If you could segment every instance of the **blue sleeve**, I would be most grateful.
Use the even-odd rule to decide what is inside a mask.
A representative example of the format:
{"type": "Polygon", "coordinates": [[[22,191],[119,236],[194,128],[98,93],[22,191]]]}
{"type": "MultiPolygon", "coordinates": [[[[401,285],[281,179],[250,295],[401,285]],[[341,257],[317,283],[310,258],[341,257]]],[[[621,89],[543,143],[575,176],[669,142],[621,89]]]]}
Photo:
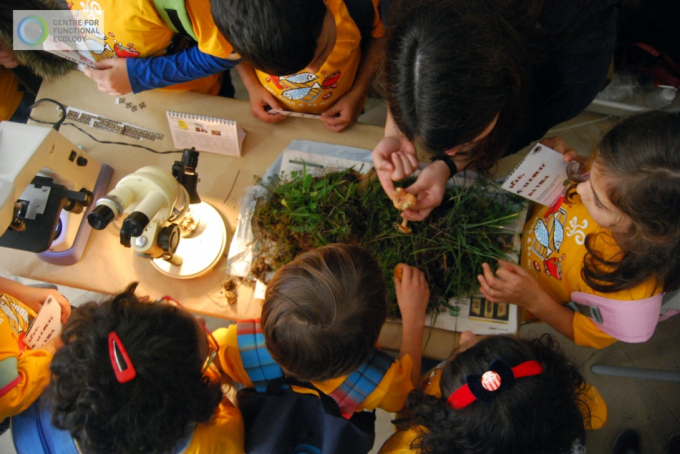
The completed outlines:
{"type": "Polygon", "coordinates": [[[216,57],[202,52],[197,45],[172,55],[146,58],[128,58],[126,62],[128,75],[133,93],[137,93],[148,90],[165,87],[206,77],[230,69],[238,64],[241,60],[230,60],[216,57]]]}

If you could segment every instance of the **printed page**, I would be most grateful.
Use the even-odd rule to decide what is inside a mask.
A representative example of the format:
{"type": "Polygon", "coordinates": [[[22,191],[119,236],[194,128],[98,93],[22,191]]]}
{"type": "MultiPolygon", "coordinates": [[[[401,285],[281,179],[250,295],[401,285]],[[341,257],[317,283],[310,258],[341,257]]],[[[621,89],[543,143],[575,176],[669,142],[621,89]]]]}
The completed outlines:
{"type": "Polygon", "coordinates": [[[306,172],[315,176],[342,170],[353,167],[354,169],[363,174],[367,173],[373,166],[369,163],[342,158],[329,155],[324,155],[289,149],[285,149],[282,154],[281,173],[288,175],[293,171],[301,172],[306,167],[306,172]]]}
{"type": "Polygon", "coordinates": [[[569,181],[567,171],[570,166],[578,166],[577,162],[565,163],[563,155],[541,144],[537,144],[506,180],[501,187],[509,192],[519,195],[542,205],[551,206],[562,194],[569,181]]]}
{"type": "Polygon", "coordinates": [[[57,301],[50,295],[41,308],[36,317],[31,324],[24,339],[24,343],[32,349],[39,348],[52,338],[59,335],[62,329],[61,318],[61,307],[57,301]]]}
{"type": "Polygon", "coordinates": [[[175,147],[181,149],[189,149],[194,148],[198,151],[210,152],[232,156],[241,156],[242,143],[246,133],[232,121],[175,112],[166,112],[175,147]]]}

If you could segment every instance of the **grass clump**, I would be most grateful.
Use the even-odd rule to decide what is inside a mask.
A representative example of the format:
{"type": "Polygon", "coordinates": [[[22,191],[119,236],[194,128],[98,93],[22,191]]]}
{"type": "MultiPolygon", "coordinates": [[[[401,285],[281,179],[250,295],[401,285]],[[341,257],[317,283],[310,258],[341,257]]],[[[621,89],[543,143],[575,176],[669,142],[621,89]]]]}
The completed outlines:
{"type": "MultiPolygon", "coordinates": [[[[280,268],[302,252],[334,242],[359,244],[372,252],[383,270],[388,287],[391,315],[399,316],[392,275],[394,267],[401,262],[420,268],[425,274],[431,290],[429,310],[440,311],[446,309],[450,298],[473,293],[478,287],[476,276],[480,273],[482,262],[493,263],[511,251],[513,232],[507,228],[524,208],[520,198],[498,192],[495,184],[480,179],[470,186],[447,189],[442,203],[422,222],[410,224],[414,232],[406,236],[395,229],[400,220],[399,213],[383,190],[373,171],[364,176],[353,170],[349,169],[315,177],[305,171],[293,172],[289,181],[277,180],[266,185],[270,197],[258,201],[253,220],[253,229],[260,246],[253,269],[256,277],[262,278],[263,272],[280,268]]],[[[404,180],[406,186],[414,180],[404,180]]]]}

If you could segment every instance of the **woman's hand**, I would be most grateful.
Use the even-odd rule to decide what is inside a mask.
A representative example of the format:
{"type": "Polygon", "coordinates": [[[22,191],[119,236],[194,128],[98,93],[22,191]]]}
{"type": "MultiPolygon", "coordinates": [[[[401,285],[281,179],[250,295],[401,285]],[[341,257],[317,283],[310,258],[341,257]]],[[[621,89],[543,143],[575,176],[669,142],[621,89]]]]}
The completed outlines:
{"type": "Polygon", "coordinates": [[[440,205],[443,199],[446,187],[446,183],[450,176],[450,170],[443,161],[436,161],[425,167],[418,177],[415,183],[406,189],[407,192],[417,195],[417,204],[412,208],[401,213],[402,218],[412,221],[422,221],[430,214],[432,210],[440,205]]]}
{"type": "Polygon", "coordinates": [[[409,176],[419,168],[419,163],[414,145],[404,137],[398,136],[389,136],[382,139],[372,152],[372,157],[377,174],[383,188],[388,196],[391,197],[394,191],[394,186],[393,181],[399,181],[409,176]]]}

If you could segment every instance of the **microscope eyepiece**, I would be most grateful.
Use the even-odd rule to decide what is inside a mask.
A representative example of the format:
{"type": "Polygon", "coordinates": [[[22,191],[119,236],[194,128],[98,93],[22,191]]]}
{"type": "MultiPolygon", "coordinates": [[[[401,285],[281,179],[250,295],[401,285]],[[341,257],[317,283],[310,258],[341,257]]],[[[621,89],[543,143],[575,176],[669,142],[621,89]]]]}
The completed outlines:
{"type": "Polygon", "coordinates": [[[128,216],[123,223],[121,231],[132,237],[140,236],[148,225],[150,221],[149,217],[141,211],[135,211],[128,216]]]}
{"type": "Polygon", "coordinates": [[[87,215],[87,220],[91,227],[97,230],[102,230],[106,228],[110,222],[114,220],[116,214],[108,206],[104,205],[98,205],[87,215]]]}

